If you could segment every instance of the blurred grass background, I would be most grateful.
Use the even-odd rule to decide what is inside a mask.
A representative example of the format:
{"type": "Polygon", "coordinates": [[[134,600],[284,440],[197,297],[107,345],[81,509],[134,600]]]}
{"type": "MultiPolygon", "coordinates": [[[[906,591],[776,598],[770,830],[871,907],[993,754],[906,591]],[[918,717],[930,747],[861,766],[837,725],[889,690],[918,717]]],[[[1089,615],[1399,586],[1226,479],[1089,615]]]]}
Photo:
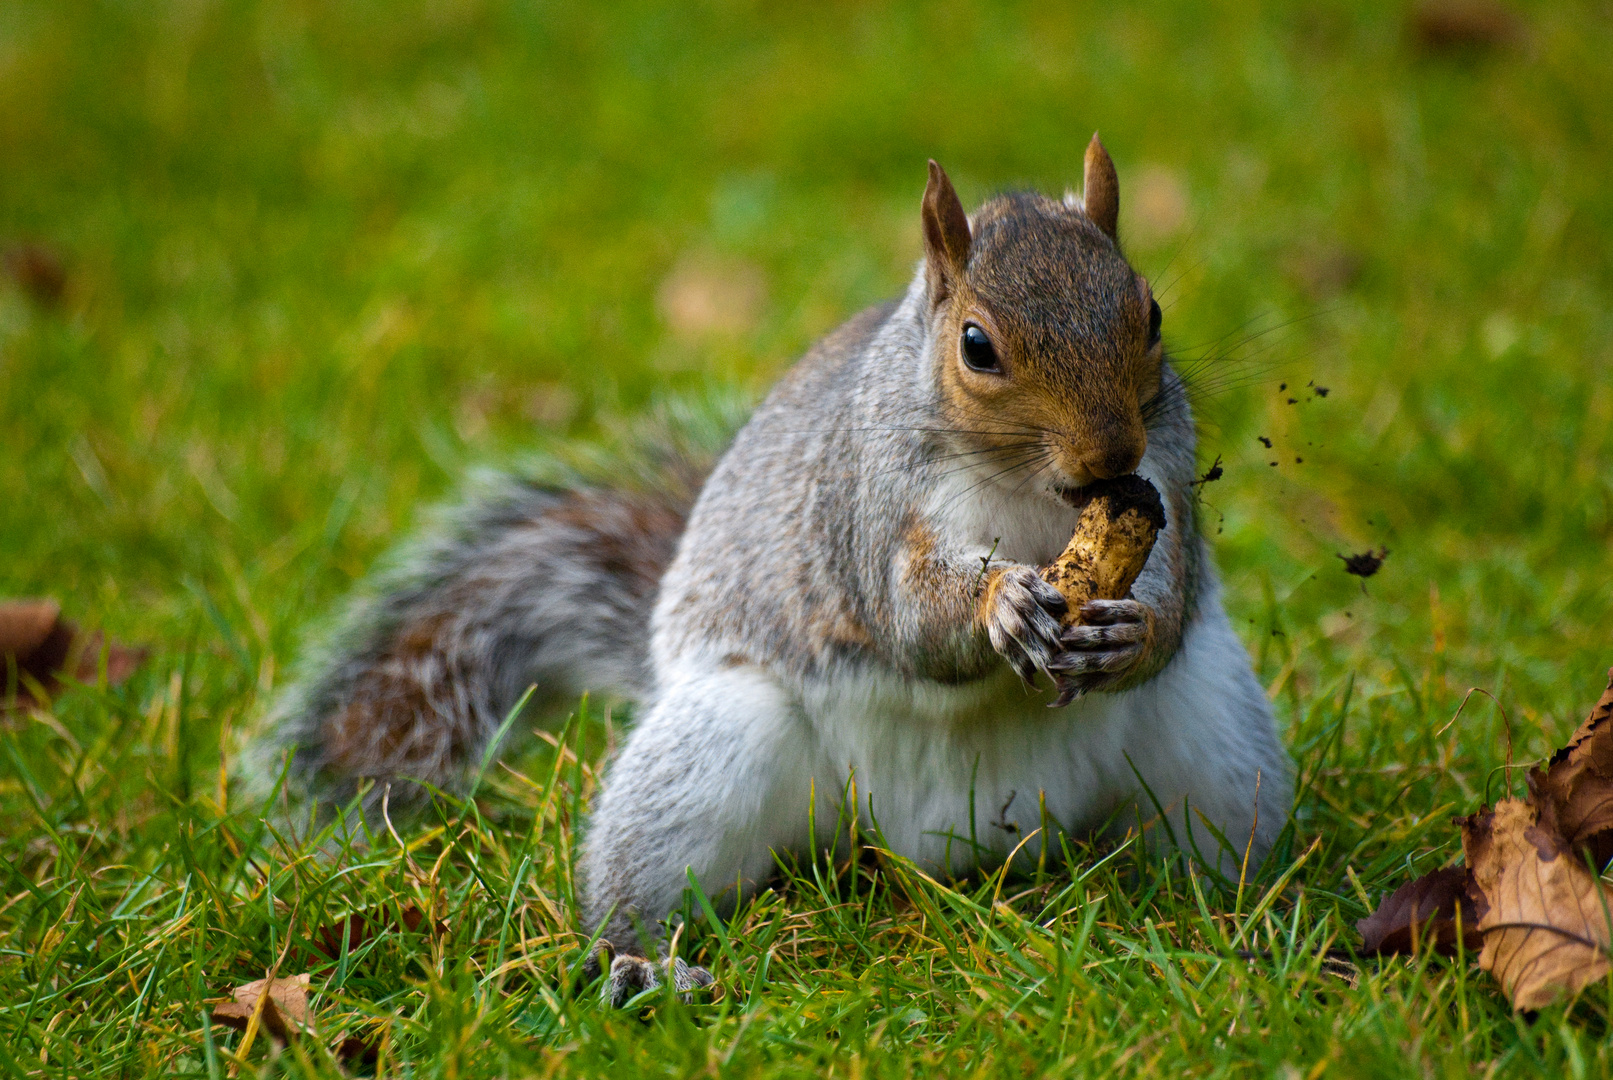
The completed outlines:
{"type": "MultiPolygon", "coordinates": [[[[1459,850],[1439,815],[1469,808],[1507,752],[1501,712],[1485,699],[1437,737],[1469,686],[1485,687],[1506,707],[1517,761],[1548,754],[1584,715],[1613,659],[1613,259],[1613,6],[1597,3],[921,4],[294,2],[11,0],[0,22],[0,596],[56,595],[72,616],[156,651],[126,686],[66,694],[50,718],[6,718],[0,808],[19,826],[4,844],[12,875],[40,883],[61,836],[87,829],[83,862],[164,866],[158,853],[216,783],[221,750],[255,719],[294,656],[298,634],[472,464],[505,460],[542,435],[592,439],[666,393],[730,384],[758,394],[815,338],[861,307],[902,290],[919,253],[917,210],[928,156],[943,162],[969,205],[1006,186],[1078,187],[1082,147],[1099,130],[1122,175],[1122,239],[1165,305],[1165,337],[1198,386],[1204,467],[1220,457],[1226,476],[1203,491],[1233,609],[1300,754],[1321,777],[1298,830],[1387,830],[1352,849],[1372,895],[1459,850]],[[1364,589],[1335,556],[1381,546],[1391,554],[1364,589]]],[[[19,955],[38,925],[0,920],[19,955]]],[[[1334,929],[1348,926],[1353,891],[1341,883],[1334,929]]],[[[1345,881],[1340,860],[1311,884],[1345,881]]]]}

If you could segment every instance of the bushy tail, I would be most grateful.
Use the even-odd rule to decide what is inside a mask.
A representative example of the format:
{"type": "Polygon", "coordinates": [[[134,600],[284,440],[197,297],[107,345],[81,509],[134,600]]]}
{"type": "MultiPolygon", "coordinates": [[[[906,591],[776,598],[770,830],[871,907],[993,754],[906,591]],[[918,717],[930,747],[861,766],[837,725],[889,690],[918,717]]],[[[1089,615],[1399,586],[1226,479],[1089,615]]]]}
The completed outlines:
{"type": "Polygon", "coordinates": [[[277,774],[289,749],[294,788],[343,803],[370,780],[372,804],[390,783],[394,805],[419,793],[411,779],[450,789],[483,757],[508,712],[531,685],[539,702],[575,698],[585,691],[637,699],[649,691],[649,622],[659,584],[700,486],[743,416],[741,402],[726,400],[665,405],[633,435],[602,449],[548,454],[514,475],[486,473],[473,477],[467,497],[435,512],[435,523],[398,549],[327,630],[307,645],[298,677],[275,704],[267,731],[247,758],[248,785],[260,789],[277,774]]]}

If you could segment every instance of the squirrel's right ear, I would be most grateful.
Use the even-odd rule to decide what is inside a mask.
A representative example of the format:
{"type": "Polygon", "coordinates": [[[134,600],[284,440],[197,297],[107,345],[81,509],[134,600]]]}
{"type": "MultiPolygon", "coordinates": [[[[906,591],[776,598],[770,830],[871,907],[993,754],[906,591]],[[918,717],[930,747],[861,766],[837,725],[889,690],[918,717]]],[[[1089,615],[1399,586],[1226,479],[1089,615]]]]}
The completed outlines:
{"type": "Polygon", "coordinates": [[[932,303],[938,303],[949,295],[964,272],[972,242],[967,215],[946,173],[933,159],[928,163],[929,175],[922,205],[922,216],[926,274],[932,303]]]}

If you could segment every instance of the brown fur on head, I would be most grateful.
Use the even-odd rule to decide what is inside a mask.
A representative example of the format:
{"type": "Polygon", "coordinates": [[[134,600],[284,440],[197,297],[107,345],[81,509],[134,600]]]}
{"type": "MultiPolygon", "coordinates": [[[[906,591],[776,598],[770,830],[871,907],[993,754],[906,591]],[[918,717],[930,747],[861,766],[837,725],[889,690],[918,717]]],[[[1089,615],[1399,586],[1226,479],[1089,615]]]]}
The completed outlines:
{"type": "Polygon", "coordinates": [[[932,161],[923,207],[926,271],[942,405],[972,448],[1030,455],[1027,460],[1050,462],[1052,486],[1068,489],[1135,470],[1147,447],[1143,409],[1161,388],[1163,357],[1151,289],[1121,255],[1115,233],[1119,197],[1113,165],[1095,135],[1086,157],[1084,205],[1052,200],[1033,193],[1010,193],[985,203],[970,223],[944,171],[932,161]],[[982,367],[981,356],[995,359],[995,367],[982,367]],[[1044,458],[1025,448],[1039,445],[1044,458]],[[990,349],[979,348],[982,334],[990,349]]]}

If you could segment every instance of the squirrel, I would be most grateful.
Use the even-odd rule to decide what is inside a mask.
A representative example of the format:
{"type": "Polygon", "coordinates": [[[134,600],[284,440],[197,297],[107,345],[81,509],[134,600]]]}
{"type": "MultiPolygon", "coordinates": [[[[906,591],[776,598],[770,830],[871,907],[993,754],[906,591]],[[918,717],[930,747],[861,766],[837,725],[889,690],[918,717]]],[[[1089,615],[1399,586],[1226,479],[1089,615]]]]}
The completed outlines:
{"type": "Polygon", "coordinates": [[[292,751],[291,773],[307,788],[338,799],[386,787],[396,801],[413,780],[449,787],[488,753],[506,712],[531,684],[550,697],[606,692],[639,703],[637,721],[604,777],[582,845],[582,919],[614,952],[604,993],[617,1003],[669,976],[681,991],[711,976],[656,952],[648,930],[681,905],[689,877],[731,905],[771,878],[776,852],[806,853],[813,790],[817,817],[835,821],[843,789],[860,793],[854,813],[894,851],[933,871],[957,873],[1058,847],[1043,825],[1086,833],[1164,814],[1172,838],[1219,833],[1222,868],[1267,851],[1288,818],[1292,772],[1267,700],[1223,609],[1216,570],[1196,520],[1196,435],[1185,386],[1164,355],[1159,304],[1119,247],[1117,171],[1096,134],[1086,149],[1082,197],[1001,194],[968,217],[946,173],[932,161],[921,207],[923,257],[906,295],[858,314],[806,352],[722,450],[721,425],[667,424],[667,445],[624,473],[552,483],[503,482],[457,513],[444,533],[417,544],[313,653],[312,665],[281,701],[265,747],[292,751]],[[1159,488],[1168,520],[1128,599],[1092,601],[1065,627],[1066,600],[1038,574],[1070,540],[1088,484],[1135,472],[1159,488]],[[1051,686],[1075,692],[1074,702],[1050,712],[1051,686]]]}

